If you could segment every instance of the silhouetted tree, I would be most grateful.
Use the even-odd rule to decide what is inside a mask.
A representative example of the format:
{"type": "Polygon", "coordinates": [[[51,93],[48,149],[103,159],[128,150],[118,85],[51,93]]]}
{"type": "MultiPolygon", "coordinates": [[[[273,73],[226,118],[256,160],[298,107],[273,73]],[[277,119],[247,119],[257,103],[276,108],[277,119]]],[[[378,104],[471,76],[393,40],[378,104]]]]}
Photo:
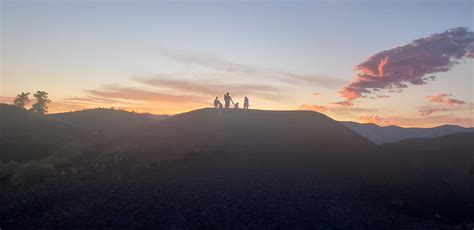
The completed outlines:
{"type": "Polygon", "coordinates": [[[30,102],[29,96],[30,94],[29,92],[27,93],[22,92],[21,94],[17,95],[15,99],[14,100],[14,105],[18,106],[19,107],[23,107],[30,102]]]}
{"type": "Polygon", "coordinates": [[[48,93],[43,91],[37,91],[33,96],[35,97],[36,101],[36,103],[32,105],[31,111],[38,113],[42,115],[46,114],[47,113],[48,105],[51,101],[50,99],[49,101],[48,93]]]}

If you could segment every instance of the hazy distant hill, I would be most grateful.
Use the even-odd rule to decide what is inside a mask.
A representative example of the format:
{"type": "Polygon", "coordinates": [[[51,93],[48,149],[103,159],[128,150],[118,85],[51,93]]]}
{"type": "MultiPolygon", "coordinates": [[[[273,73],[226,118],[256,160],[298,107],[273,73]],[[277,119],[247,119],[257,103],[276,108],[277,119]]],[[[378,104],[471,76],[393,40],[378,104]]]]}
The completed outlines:
{"type": "Polygon", "coordinates": [[[69,142],[77,142],[89,138],[91,134],[76,129],[64,122],[53,119],[49,119],[22,108],[11,105],[4,104],[0,104],[0,161],[4,162],[13,160],[18,161],[25,161],[38,159],[53,154],[54,150],[69,142]]]}
{"type": "Polygon", "coordinates": [[[102,108],[98,108],[96,109],[90,109],[72,112],[49,114],[48,117],[60,120],[72,125],[77,128],[91,131],[108,136],[112,135],[114,136],[118,136],[138,126],[142,126],[160,121],[168,117],[167,115],[163,115],[143,114],[119,110],[106,109],[102,108]]]}
{"type": "Polygon", "coordinates": [[[427,138],[438,137],[450,134],[457,133],[474,133],[474,128],[465,128],[460,126],[452,125],[444,125],[436,127],[430,128],[404,128],[396,126],[390,126],[382,127],[375,124],[369,123],[364,124],[353,122],[348,121],[344,121],[340,123],[342,123],[356,132],[360,134],[371,141],[376,144],[380,144],[399,141],[402,140],[414,138],[427,138]]]}

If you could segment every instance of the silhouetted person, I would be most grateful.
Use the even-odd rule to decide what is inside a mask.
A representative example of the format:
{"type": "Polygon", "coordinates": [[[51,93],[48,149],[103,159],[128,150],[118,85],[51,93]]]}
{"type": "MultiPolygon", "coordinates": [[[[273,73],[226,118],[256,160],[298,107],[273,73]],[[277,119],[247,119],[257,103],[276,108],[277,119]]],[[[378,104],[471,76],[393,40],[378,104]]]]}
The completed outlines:
{"type": "Polygon", "coordinates": [[[218,105],[219,101],[217,96],[214,101],[214,108],[218,108],[218,105]]]}
{"type": "Polygon", "coordinates": [[[234,109],[239,109],[239,103],[238,102],[234,104],[234,109]]]}
{"type": "Polygon", "coordinates": [[[223,107],[222,103],[218,100],[217,102],[218,104],[218,108],[220,109],[224,108],[223,107]]]}
{"type": "Polygon", "coordinates": [[[247,97],[245,97],[244,102],[244,109],[249,109],[249,101],[247,97]]]}
{"type": "Polygon", "coordinates": [[[231,108],[230,107],[230,104],[231,100],[233,104],[234,103],[228,92],[224,95],[225,107],[227,109],[231,108]]]}

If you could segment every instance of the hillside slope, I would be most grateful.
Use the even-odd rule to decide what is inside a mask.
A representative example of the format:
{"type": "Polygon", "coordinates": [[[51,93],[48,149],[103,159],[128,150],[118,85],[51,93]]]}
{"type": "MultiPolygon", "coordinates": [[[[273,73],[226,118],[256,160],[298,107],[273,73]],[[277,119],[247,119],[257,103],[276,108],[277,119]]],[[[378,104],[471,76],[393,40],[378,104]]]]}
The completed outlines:
{"type": "Polygon", "coordinates": [[[24,161],[35,160],[53,154],[55,149],[57,149],[66,143],[77,142],[84,140],[90,137],[90,133],[79,130],[68,124],[54,119],[50,119],[44,116],[39,115],[22,108],[11,105],[4,104],[0,104],[0,161],[6,162],[11,161],[24,161]]]}
{"type": "Polygon", "coordinates": [[[167,118],[169,116],[163,115],[142,114],[125,111],[108,109],[99,108],[97,109],[90,109],[78,111],[52,114],[46,115],[50,118],[58,119],[79,129],[87,130],[107,136],[119,136],[138,126],[154,123],[167,118]]]}
{"type": "Polygon", "coordinates": [[[142,127],[130,133],[126,140],[133,141],[152,148],[156,147],[158,152],[172,153],[173,155],[199,151],[224,151],[253,157],[258,156],[276,159],[280,157],[287,158],[302,156],[310,157],[323,156],[330,158],[336,158],[340,160],[356,158],[376,150],[376,146],[358,134],[341,124],[320,113],[305,111],[290,111],[230,110],[202,109],[173,116],[153,126],[142,127]]]}

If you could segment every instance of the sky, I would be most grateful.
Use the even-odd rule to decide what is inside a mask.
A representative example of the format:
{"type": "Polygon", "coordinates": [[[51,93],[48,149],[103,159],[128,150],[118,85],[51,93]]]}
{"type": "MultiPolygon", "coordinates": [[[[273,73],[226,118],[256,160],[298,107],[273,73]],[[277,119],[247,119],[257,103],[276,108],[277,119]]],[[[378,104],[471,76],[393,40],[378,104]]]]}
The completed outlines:
{"type": "Polygon", "coordinates": [[[94,1],[67,0],[63,1],[15,1],[1,0],[1,52],[0,101],[9,104],[18,93],[42,90],[48,92],[52,101],[48,112],[53,113],[100,107],[110,107],[157,114],[174,114],[210,106],[217,95],[222,101],[224,92],[229,92],[235,101],[242,103],[244,96],[250,97],[250,108],[276,110],[312,110],[323,113],[334,119],[409,127],[429,127],[446,124],[455,124],[467,127],[474,126],[473,105],[474,1],[358,1],[331,0],[323,1],[94,1]]]}

